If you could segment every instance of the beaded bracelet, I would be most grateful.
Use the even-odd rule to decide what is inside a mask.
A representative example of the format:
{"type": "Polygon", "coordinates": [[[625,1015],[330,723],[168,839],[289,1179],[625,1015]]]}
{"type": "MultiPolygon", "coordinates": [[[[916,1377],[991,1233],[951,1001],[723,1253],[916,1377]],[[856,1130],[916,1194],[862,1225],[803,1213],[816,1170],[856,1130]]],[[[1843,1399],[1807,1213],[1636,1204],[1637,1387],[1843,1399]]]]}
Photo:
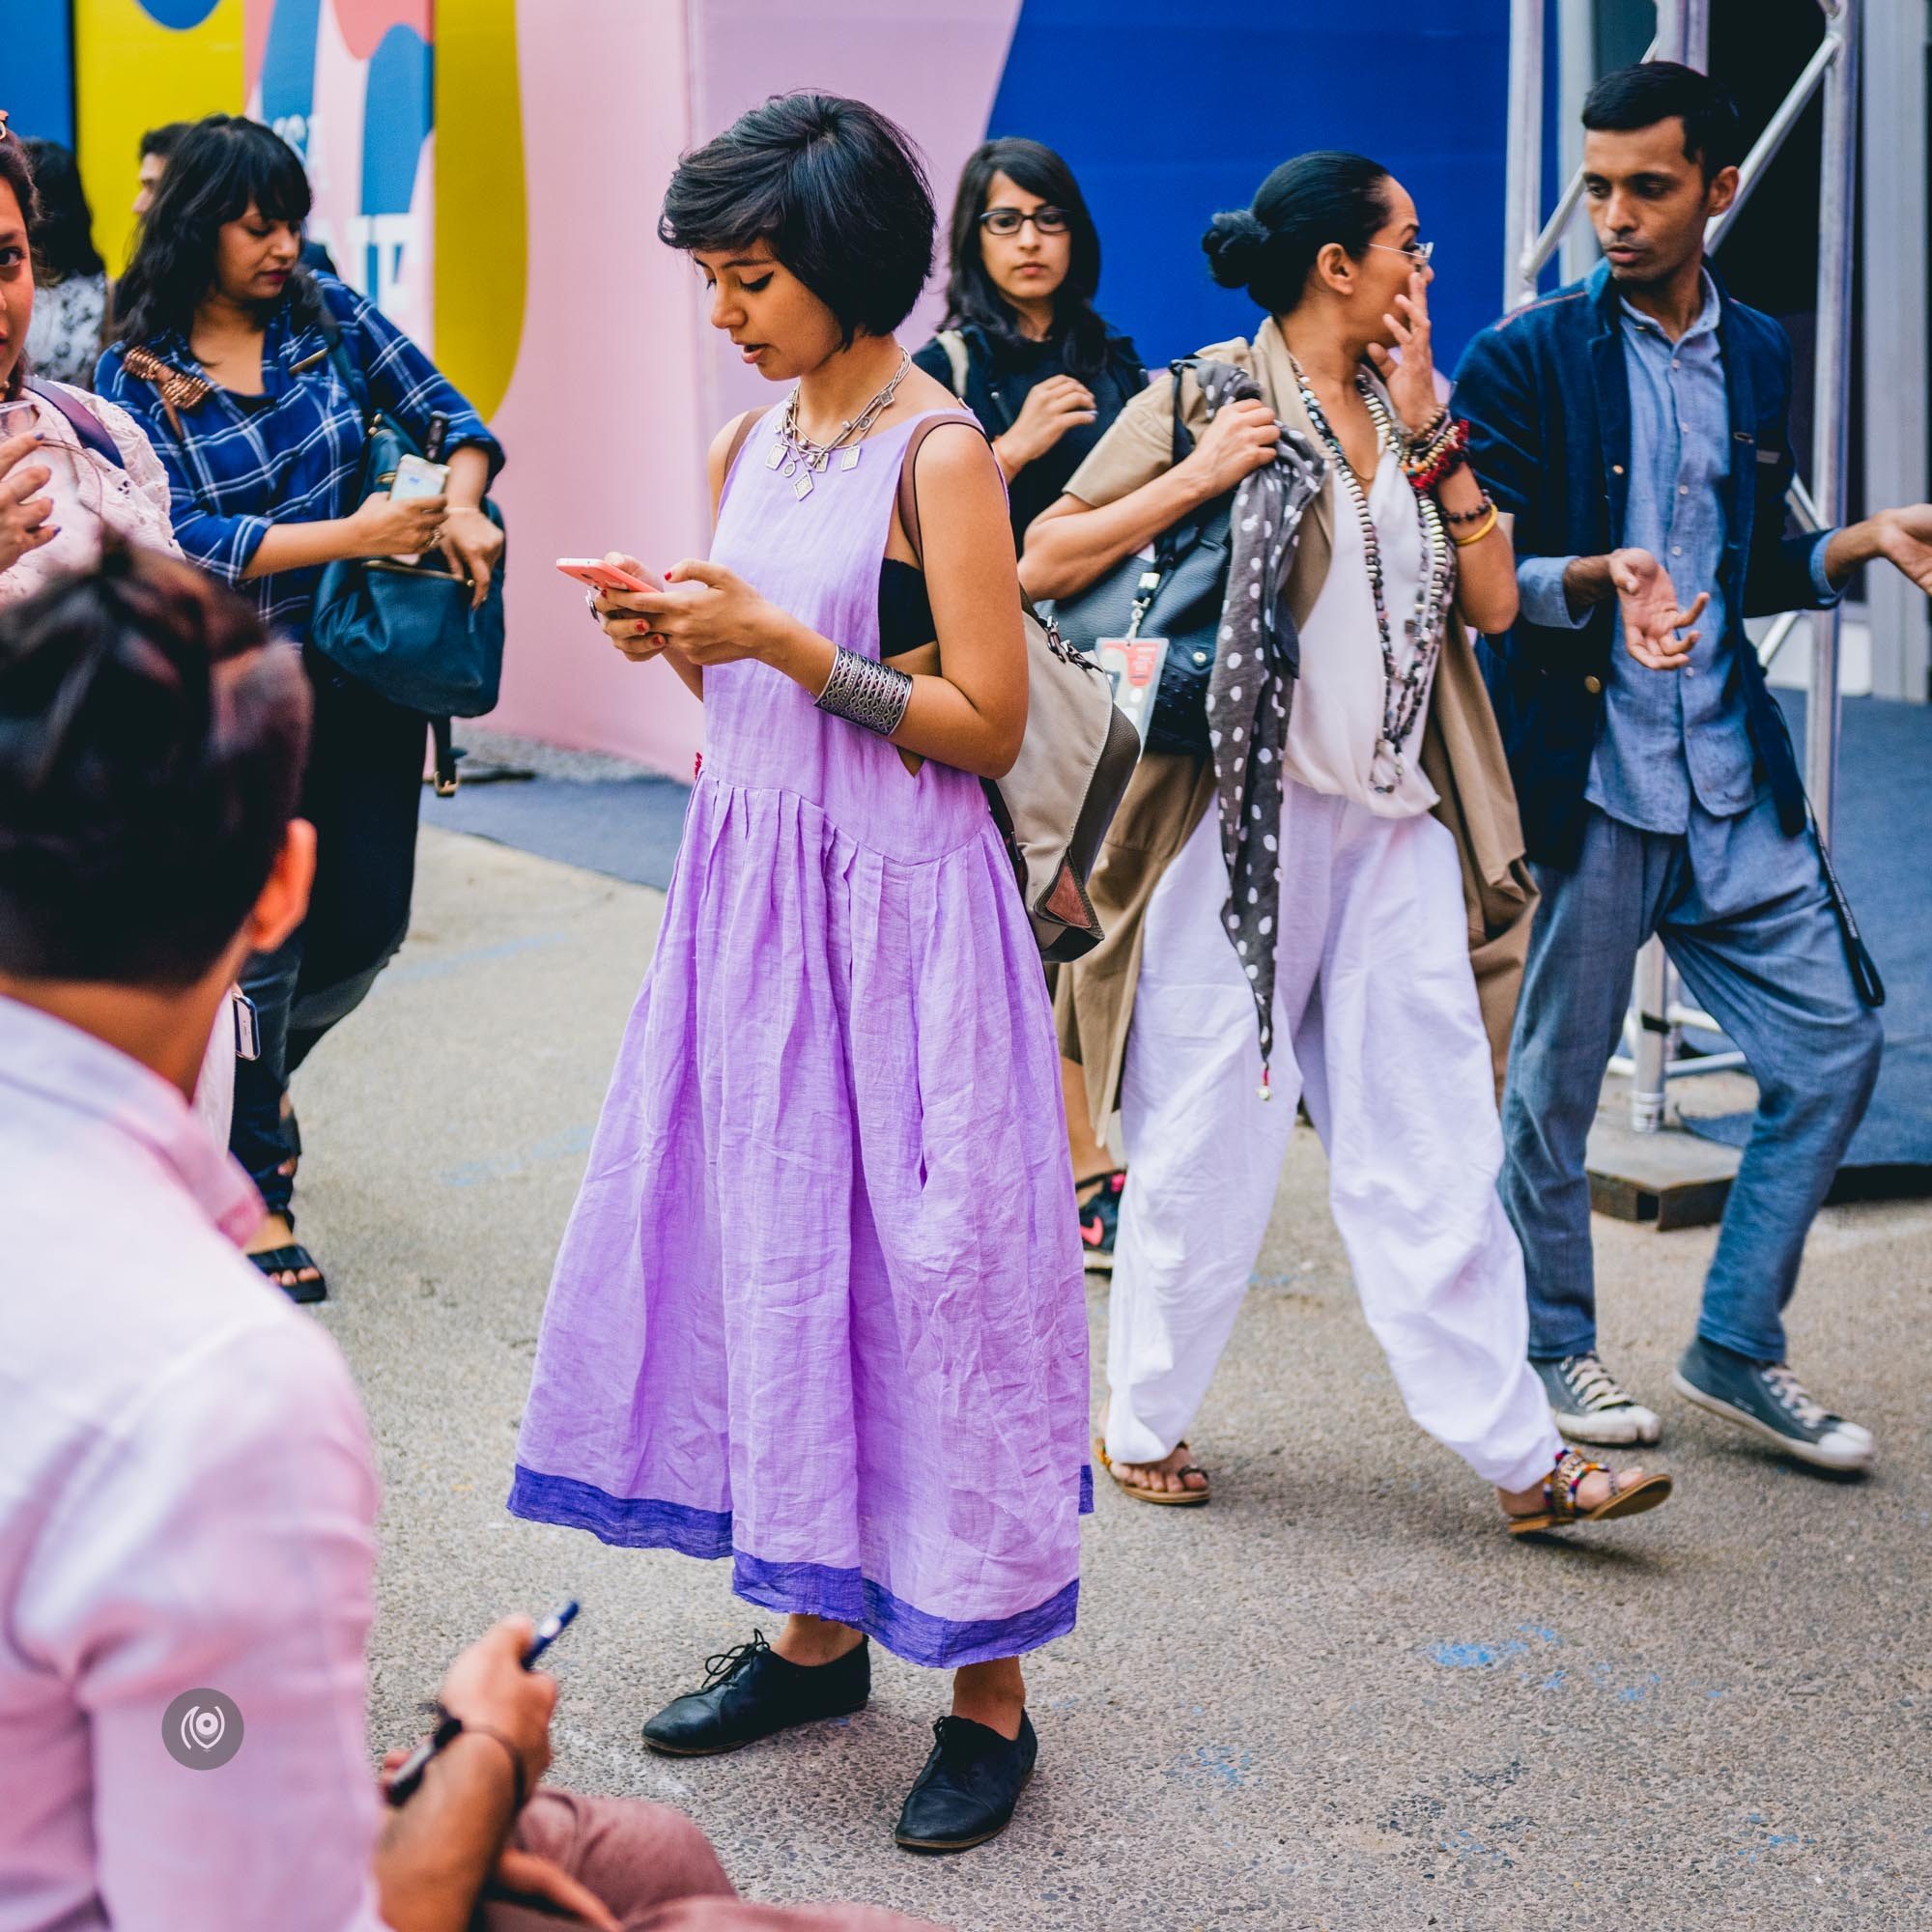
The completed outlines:
{"type": "Polygon", "coordinates": [[[1459,548],[1471,546],[1483,540],[1495,529],[1499,522],[1499,512],[1495,504],[1492,501],[1477,526],[1466,534],[1452,534],[1452,543],[1459,548]]]}
{"type": "Polygon", "coordinates": [[[817,708],[885,737],[890,737],[901,724],[913,692],[913,678],[904,672],[841,647],[838,649],[831,675],[815,702],[817,708]]]}
{"type": "Polygon", "coordinates": [[[1480,521],[1495,507],[1492,498],[1484,492],[1475,509],[1461,512],[1443,511],[1444,521],[1450,525],[1472,524],[1480,521]]]}
{"type": "Polygon", "coordinates": [[[1409,481],[1418,493],[1432,491],[1466,464],[1470,428],[1466,420],[1454,418],[1420,456],[1413,456],[1404,466],[1409,481]]]}

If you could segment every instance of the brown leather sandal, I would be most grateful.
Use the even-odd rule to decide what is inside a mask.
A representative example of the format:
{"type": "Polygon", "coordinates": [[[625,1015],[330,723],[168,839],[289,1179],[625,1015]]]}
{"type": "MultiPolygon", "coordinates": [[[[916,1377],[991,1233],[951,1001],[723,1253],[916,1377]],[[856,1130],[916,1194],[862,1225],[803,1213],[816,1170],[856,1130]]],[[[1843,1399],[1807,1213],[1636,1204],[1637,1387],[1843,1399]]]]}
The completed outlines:
{"type": "Polygon", "coordinates": [[[1521,1536],[1577,1524],[1608,1520],[1640,1514],[1661,1505],[1672,1493],[1673,1480],[1669,1473],[1652,1473],[1628,1489],[1620,1488],[1616,1471],[1587,1459],[1573,1448],[1566,1448],[1542,1484],[1545,1510],[1507,1517],[1511,1535],[1521,1536]],[[1611,1493],[1601,1503],[1588,1509],[1577,1506],[1577,1492],[1589,1474],[1600,1472],[1607,1477],[1611,1493]]]}
{"type": "MultiPolygon", "coordinates": [[[[1189,1475],[1200,1475],[1205,1485],[1200,1490],[1183,1489],[1178,1492],[1152,1491],[1131,1482],[1117,1472],[1114,1463],[1105,1450],[1103,1438],[1095,1437],[1093,1446],[1096,1458],[1105,1471],[1122,1492],[1133,1499],[1159,1506],[1204,1506],[1211,1499],[1211,1479],[1206,1469],[1191,1463],[1173,1472],[1183,1479],[1189,1475]]],[[[1176,1445],[1183,1449],[1189,1446],[1184,1439],[1176,1445]]]]}

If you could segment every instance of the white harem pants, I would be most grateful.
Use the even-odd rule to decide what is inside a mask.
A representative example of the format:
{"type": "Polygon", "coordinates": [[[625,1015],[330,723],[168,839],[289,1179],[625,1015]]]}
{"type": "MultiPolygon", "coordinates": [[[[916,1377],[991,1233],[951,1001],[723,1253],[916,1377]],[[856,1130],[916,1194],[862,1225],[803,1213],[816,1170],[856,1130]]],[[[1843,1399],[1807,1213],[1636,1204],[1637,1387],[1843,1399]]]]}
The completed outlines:
{"type": "Polygon", "coordinates": [[[1212,808],[1159,882],[1151,900],[1121,1095],[1127,1172],[1110,1299],[1108,1455],[1117,1462],[1157,1462],[1186,1435],[1230,1335],[1265,1235],[1300,1094],[1329,1158],[1331,1206],[1368,1319],[1412,1418],[1491,1483],[1514,1492],[1542,1480],[1563,1447],[1529,1360],[1522,1255],[1494,1187],[1502,1155],[1491,1055],[1468,955],[1458,853],[1451,834],[1432,816],[1381,819],[1354,802],[1288,781],[1280,834],[1282,883],[1270,1101],[1259,1098],[1262,1067],[1252,991],[1221,923],[1228,882],[1212,808]]]}

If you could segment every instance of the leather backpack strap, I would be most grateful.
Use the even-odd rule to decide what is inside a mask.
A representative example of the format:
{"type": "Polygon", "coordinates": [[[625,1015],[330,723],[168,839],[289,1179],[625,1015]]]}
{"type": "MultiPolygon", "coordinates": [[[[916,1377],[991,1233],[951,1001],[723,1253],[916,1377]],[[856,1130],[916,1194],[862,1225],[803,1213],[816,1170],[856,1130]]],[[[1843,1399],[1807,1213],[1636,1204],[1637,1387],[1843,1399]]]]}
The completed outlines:
{"type": "Polygon", "coordinates": [[[945,412],[926,416],[914,425],[902,457],[897,497],[899,520],[915,557],[923,569],[923,553],[916,485],[916,457],[925,438],[932,430],[953,423],[965,423],[984,438],[984,426],[969,412],[945,412]]]}
{"type": "Polygon", "coordinates": [[[741,451],[755,426],[768,412],[767,409],[746,411],[738,419],[727,452],[724,475],[727,480],[741,451]]]}

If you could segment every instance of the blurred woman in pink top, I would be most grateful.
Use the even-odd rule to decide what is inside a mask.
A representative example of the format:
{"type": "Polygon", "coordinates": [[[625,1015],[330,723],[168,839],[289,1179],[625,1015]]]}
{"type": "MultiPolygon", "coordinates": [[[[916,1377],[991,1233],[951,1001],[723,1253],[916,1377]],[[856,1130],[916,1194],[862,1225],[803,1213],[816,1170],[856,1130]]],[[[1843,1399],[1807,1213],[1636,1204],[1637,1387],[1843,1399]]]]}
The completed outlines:
{"type": "MultiPolygon", "coordinates": [[[[5,113],[0,111],[0,605],[31,595],[58,573],[90,567],[99,556],[103,530],[177,556],[166,472],[144,434],[125,410],[70,384],[34,380],[24,355],[36,298],[32,242],[39,213],[28,158],[20,140],[5,132],[5,113]]],[[[232,1018],[225,1008],[216,1022],[196,1094],[196,1109],[220,1145],[226,1146],[233,1102],[234,1036],[232,1018]]]]}

